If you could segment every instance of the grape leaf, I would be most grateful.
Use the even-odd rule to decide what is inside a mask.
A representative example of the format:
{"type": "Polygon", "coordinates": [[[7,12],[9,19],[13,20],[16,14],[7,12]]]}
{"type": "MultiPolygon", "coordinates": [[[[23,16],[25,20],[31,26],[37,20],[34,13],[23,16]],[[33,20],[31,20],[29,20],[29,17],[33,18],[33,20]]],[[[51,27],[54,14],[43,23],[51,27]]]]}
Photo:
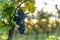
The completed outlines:
{"type": "Polygon", "coordinates": [[[25,7],[21,7],[23,11],[26,11],[28,9],[28,5],[23,6],[25,7]]]}
{"type": "Polygon", "coordinates": [[[35,4],[35,0],[27,0],[30,2],[35,4]]]}
{"type": "Polygon", "coordinates": [[[17,0],[18,3],[22,1],[23,0],[17,0]]]}
{"type": "Polygon", "coordinates": [[[7,2],[9,0],[0,0],[0,2],[7,2]]]}
{"type": "Polygon", "coordinates": [[[36,4],[29,2],[27,3],[29,3],[28,6],[28,10],[31,11],[32,14],[35,10],[35,9],[34,5],[36,4]]]}
{"type": "Polygon", "coordinates": [[[1,27],[0,28],[0,32],[1,30],[0,34],[1,33],[8,32],[11,27],[6,25],[5,25],[1,27]]]}
{"type": "Polygon", "coordinates": [[[5,17],[10,16],[11,16],[11,15],[13,11],[13,5],[10,1],[9,3],[4,3],[2,9],[3,7],[2,11],[2,15],[5,17]],[[5,15],[6,16],[4,16],[4,15],[5,15]]]}

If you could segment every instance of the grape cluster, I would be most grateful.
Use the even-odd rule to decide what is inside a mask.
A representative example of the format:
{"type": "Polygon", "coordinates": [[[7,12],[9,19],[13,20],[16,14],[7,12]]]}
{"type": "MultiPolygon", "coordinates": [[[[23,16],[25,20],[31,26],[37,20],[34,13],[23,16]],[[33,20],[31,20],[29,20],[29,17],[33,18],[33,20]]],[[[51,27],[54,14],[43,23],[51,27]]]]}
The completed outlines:
{"type": "Polygon", "coordinates": [[[24,20],[26,16],[21,8],[19,11],[18,9],[18,15],[21,20],[24,20]]]}
{"type": "Polygon", "coordinates": [[[17,12],[18,14],[19,15],[14,17],[14,21],[15,21],[18,26],[19,24],[18,32],[19,30],[20,34],[24,34],[25,26],[24,22],[25,16],[25,15],[22,9],[19,9],[17,12]]]}
{"type": "Polygon", "coordinates": [[[25,24],[24,23],[20,23],[19,26],[18,31],[19,29],[20,34],[24,34],[25,26],[25,24]]]}

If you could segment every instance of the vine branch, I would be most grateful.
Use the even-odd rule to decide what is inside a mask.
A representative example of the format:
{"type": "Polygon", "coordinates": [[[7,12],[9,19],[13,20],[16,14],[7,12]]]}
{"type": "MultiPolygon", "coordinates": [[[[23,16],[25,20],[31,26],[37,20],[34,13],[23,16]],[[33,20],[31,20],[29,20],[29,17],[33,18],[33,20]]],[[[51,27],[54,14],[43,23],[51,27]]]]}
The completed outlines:
{"type": "Polygon", "coordinates": [[[15,9],[15,14],[16,12],[16,11],[23,3],[27,1],[28,0],[25,0],[19,4],[15,9]]]}
{"type": "Polygon", "coordinates": [[[23,3],[27,1],[28,0],[25,0],[22,2],[15,8],[13,16],[15,16],[16,11],[23,3]]]}

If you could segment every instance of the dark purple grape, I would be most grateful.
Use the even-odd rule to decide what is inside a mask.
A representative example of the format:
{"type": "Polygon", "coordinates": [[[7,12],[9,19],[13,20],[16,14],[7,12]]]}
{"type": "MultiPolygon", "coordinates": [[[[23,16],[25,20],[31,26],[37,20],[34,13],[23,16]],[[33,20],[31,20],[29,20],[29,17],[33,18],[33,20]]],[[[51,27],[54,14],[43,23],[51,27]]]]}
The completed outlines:
{"type": "Polygon", "coordinates": [[[22,9],[21,9],[16,12],[18,12],[18,16],[21,17],[22,20],[24,20],[26,16],[25,15],[22,9]]]}
{"type": "Polygon", "coordinates": [[[14,20],[16,23],[17,24],[19,25],[18,32],[19,30],[20,34],[24,34],[25,29],[25,25],[23,21],[25,18],[26,17],[22,9],[20,9],[16,12],[18,12],[18,16],[16,16],[15,15],[14,20]],[[22,22],[23,22],[23,23],[22,24],[22,22]]]}
{"type": "Polygon", "coordinates": [[[19,29],[20,34],[24,34],[25,28],[25,24],[24,23],[20,23],[19,26],[18,31],[19,29]]]}
{"type": "Polygon", "coordinates": [[[19,17],[15,16],[14,21],[17,23],[15,24],[19,24],[20,20],[19,17]]]}

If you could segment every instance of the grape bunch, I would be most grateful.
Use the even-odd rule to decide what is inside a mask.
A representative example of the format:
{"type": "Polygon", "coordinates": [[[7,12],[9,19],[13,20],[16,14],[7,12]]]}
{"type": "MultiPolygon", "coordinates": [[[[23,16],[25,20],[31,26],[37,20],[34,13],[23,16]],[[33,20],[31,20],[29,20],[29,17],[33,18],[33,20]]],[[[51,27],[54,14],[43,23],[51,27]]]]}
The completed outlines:
{"type": "Polygon", "coordinates": [[[23,21],[24,20],[26,16],[21,8],[19,11],[18,9],[18,14],[19,18],[23,21]]]}
{"type": "Polygon", "coordinates": [[[26,16],[25,15],[22,9],[19,9],[17,12],[18,14],[19,15],[14,17],[14,21],[15,21],[18,26],[19,24],[18,32],[19,30],[20,34],[24,34],[25,27],[24,20],[26,16]]]}
{"type": "Polygon", "coordinates": [[[25,24],[24,23],[20,23],[19,26],[18,31],[19,29],[20,34],[24,34],[25,28],[25,24]]]}

